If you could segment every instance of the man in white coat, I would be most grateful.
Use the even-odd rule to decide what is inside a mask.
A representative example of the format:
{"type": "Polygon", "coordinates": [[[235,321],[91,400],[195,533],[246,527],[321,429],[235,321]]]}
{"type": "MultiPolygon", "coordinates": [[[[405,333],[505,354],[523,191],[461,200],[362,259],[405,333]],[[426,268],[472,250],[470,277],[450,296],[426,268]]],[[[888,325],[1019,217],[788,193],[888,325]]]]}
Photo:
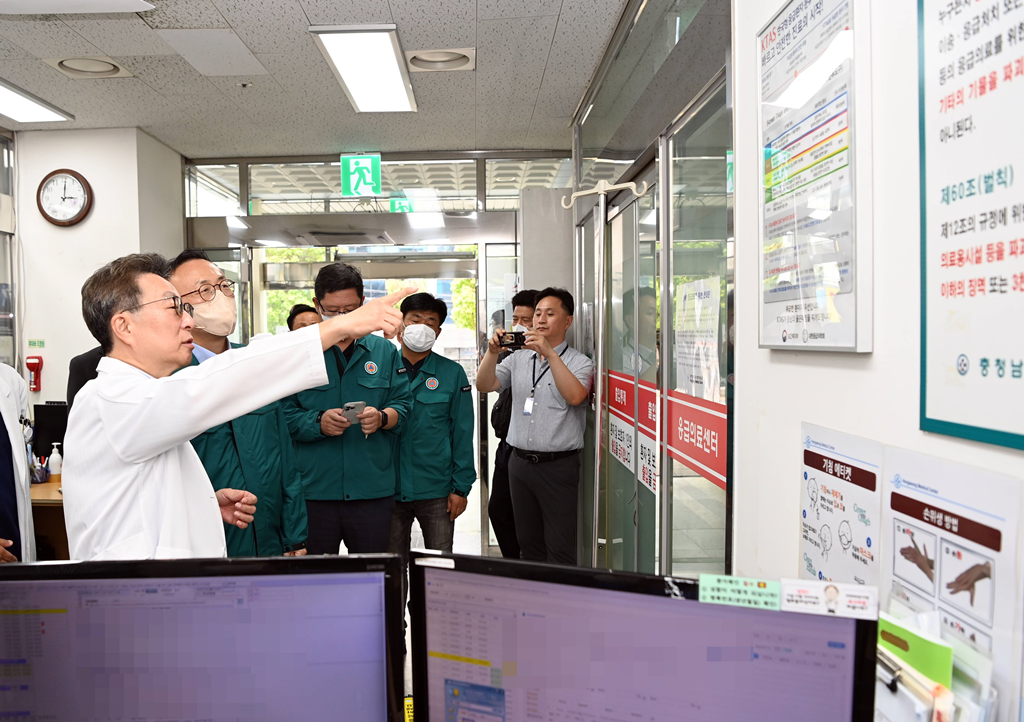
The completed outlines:
{"type": "MultiPolygon", "coordinates": [[[[0,410],[10,449],[10,469],[0,469],[0,483],[6,487],[0,491],[0,499],[4,500],[4,509],[0,510],[0,563],[21,561],[31,562],[36,560],[34,529],[30,491],[31,485],[22,420],[28,416],[28,391],[26,382],[12,367],[0,363],[0,410]],[[13,494],[13,505],[8,502],[13,494]]],[[[0,455],[6,468],[7,460],[7,449],[2,449],[0,455]]]]}
{"type": "Polygon", "coordinates": [[[417,289],[409,289],[369,303],[354,312],[299,331],[258,341],[246,348],[228,351],[201,365],[187,368],[193,353],[191,306],[183,302],[167,278],[167,261],[155,253],[124,256],[93,273],[82,288],[82,306],[86,324],[103,349],[98,378],[87,383],[79,393],[70,414],[64,445],[63,496],[71,559],[79,560],[220,557],[227,555],[223,522],[245,528],[256,512],[256,498],[248,492],[228,488],[215,491],[189,440],[206,430],[292,394],[328,383],[323,351],[347,337],[359,337],[381,329],[390,339],[401,325],[401,313],[391,305],[417,289]]]}

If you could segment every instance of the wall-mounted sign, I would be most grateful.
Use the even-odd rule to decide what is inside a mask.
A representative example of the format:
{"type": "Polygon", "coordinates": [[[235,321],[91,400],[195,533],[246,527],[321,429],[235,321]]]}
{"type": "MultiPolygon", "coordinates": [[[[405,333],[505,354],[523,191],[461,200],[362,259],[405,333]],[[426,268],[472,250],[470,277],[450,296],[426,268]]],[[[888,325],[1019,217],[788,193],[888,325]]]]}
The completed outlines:
{"type": "Polygon", "coordinates": [[[801,490],[800,519],[801,529],[800,578],[878,586],[881,528],[880,510],[881,468],[883,460],[883,445],[877,442],[805,423],[801,427],[802,472],[798,482],[801,490]]]}
{"type": "Polygon", "coordinates": [[[412,199],[404,198],[390,198],[390,213],[410,213],[414,211],[412,199]]]}
{"type": "Polygon", "coordinates": [[[1024,449],[1024,416],[1016,412],[1024,400],[1024,338],[1017,330],[1024,311],[1024,198],[1015,184],[1016,173],[1024,171],[1024,146],[1019,141],[1018,115],[1024,103],[1024,10],[1022,3],[954,3],[925,0],[919,1],[920,104],[920,151],[922,334],[921,429],[1024,449]]]}
{"type": "Polygon", "coordinates": [[[341,167],[342,195],[346,197],[369,196],[382,196],[381,169],[381,160],[379,154],[361,154],[357,155],[340,155],[341,167]]]}
{"type": "Polygon", "coordinates": [[[790,0],[757,37],[760,66],[759,122],[763,152],[761,218],[760,343],[762,347],[803,350],[870,351],[871,238],[870,229],[870,122],[856,123],[855,117],[870,118],[867,106],[870,94],[856,91],[870,80],[866,48],[867,3],[856,0],[790,0]],[[863,59],[858,64],[856,47],[865,47],[863,59]],[[855,4],[859,23],[854,31],[855,4]],[[866,180],[856,182],[860,171],[866,180]]]}

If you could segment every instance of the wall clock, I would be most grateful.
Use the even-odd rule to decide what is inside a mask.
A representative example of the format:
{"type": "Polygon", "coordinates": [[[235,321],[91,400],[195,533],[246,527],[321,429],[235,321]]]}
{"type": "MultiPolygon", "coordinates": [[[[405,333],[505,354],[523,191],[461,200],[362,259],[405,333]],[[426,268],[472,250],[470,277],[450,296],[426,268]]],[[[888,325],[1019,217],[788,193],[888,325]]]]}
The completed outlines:
{"type": "Polygon", "coordinates": [[[93,201],[93,194],[91,186],[81,174],[69,169],[61,169],[49,173],[40,183],[37,193],[37,205],[40,212],[48,221],[57,226],[70,226],[81,222],[90,212],[93,201]]]}

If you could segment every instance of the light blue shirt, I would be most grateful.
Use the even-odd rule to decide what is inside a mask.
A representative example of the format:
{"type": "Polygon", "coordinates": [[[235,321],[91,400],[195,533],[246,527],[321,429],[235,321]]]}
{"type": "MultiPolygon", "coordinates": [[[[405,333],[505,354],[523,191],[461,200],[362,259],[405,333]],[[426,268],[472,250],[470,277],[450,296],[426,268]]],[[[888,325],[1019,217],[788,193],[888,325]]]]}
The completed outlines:
{"type": "Polygon", "coordinates": [[[193,353],[198,363],[201,364],[209,359],[214,358],[217,354],[197,344],[194,345],[193,353]]]}

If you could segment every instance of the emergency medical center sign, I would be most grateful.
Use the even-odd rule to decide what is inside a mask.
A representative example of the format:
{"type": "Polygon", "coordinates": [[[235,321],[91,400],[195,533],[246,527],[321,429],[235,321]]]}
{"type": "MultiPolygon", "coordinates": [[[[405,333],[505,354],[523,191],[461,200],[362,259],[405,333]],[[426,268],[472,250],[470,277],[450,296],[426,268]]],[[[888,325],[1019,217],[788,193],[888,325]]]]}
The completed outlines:
{"type": "Polygon", "coordinates": [[[922,336],[921,429],[1024,450],[1024,415],[1018,412],[1024,399],[1024,334],[1019,332],[1024,309],[1024,196],[1015,175],[1024,171],[1024,145],[1019,141],[1020,111],[1024,104],[1024,3],[1019,0],[987,0],[983,2],[919,0],[919,55],[922,336]]]}

